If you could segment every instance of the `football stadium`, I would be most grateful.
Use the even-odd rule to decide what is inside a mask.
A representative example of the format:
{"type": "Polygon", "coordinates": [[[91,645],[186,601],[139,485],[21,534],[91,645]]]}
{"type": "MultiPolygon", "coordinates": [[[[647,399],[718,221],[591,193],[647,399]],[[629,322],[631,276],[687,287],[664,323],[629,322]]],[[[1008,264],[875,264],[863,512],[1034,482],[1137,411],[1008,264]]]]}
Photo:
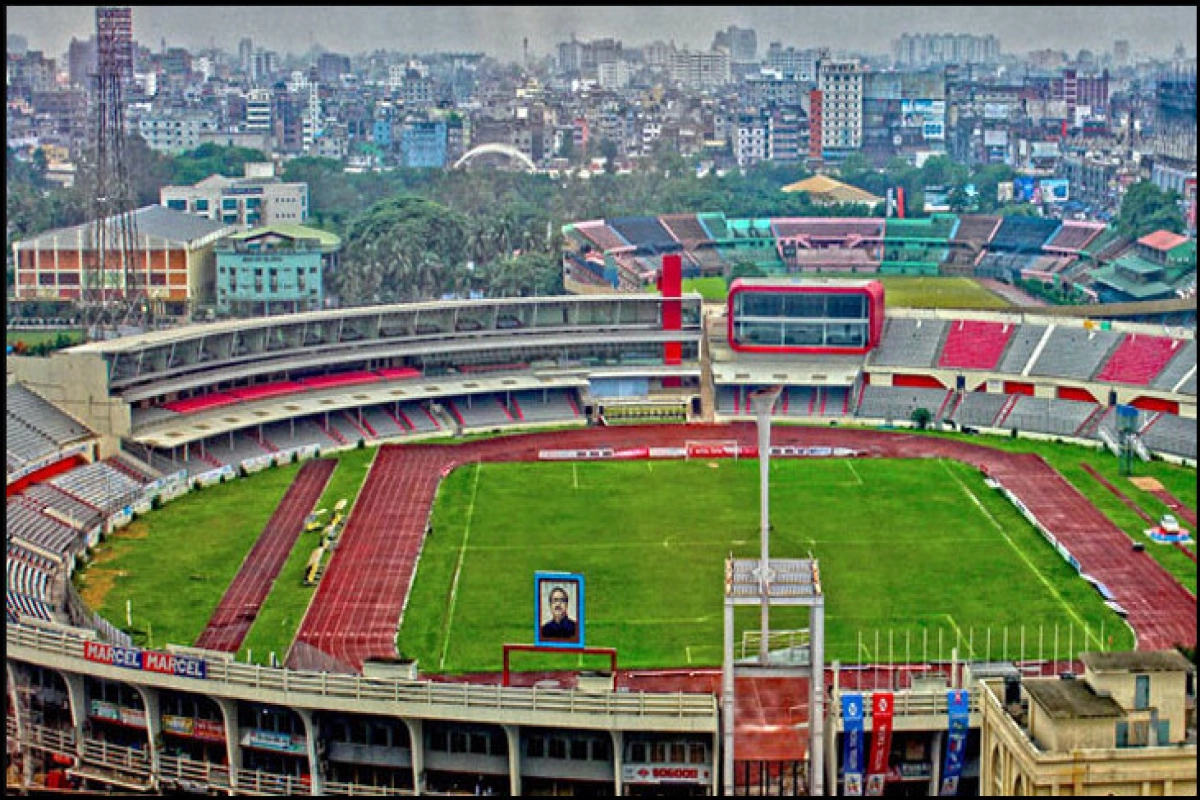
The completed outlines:
{"type": "MultiPolygon", "coordinates": [[[[890,307],[881,276],[993,259],[998,275],[1029,254],[1022,237],[1069,237],[1014,227],[881,230],[883,220],[727,220],[712,214],[568,225],[567,296],[421,302],[205,323],[73,346],[44,358],[8,357],[6,712],[9,785],[158,793],[404,795],[521,794],[684,795],[1195,794],[1195,663],[1195,557],[1196,349],[1193,329],[1169,323],[1059,315],[1048,309],[972,310],[890,307]],[[779,273],[734,280],[720,303],[683,289],[684,279],[722,274],[733,251],[779,273]],[[1172,536],[1151,536],[1169,513],[1172,536]]],[[[1077,250],[1097,234],[1080,229],[1077,250]]]]}

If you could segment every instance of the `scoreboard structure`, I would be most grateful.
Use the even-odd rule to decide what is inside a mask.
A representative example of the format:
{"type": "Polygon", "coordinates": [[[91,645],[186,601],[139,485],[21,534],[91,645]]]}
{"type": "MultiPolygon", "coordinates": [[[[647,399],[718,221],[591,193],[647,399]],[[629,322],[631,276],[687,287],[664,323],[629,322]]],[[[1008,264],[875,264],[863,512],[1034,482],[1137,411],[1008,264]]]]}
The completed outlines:
{"type": "Polygon", "coordinates": [[[884,320],[884,286],[875,280],[756,278],[734,280],[728,294],[727,324],[729,345],[734,351],[752,353],[773,353],[819,355],[840,355],[865,354],[878,345],[882,335],[884,320]]]}

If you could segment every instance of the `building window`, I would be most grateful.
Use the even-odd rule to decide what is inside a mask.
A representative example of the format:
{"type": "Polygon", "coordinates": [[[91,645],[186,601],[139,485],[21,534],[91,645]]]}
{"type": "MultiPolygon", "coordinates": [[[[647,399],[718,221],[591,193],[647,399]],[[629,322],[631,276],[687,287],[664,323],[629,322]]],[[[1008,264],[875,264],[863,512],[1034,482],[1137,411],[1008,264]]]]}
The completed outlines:
{"type": "Polygon", "coordinates": [[[548,740],[548,757],[558,759],[567,759],[567,752],[566,741],[561,737],[553,737],[548,740]]]}

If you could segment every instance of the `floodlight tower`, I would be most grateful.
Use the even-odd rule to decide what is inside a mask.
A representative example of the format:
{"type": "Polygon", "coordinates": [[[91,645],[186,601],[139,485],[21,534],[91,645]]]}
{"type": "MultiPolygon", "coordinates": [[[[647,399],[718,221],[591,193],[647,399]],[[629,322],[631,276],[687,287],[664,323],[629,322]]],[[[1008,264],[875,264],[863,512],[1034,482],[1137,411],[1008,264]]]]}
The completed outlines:
{"type": "Polygon", "coordinates": [[[134,264],[137,237],[133,206],[133,193],[126,164],[124,102],[125,88],[133,73],[132,11],[130,7],[102,7],[96,7],[97,57],[93,99],[95,119],[90,192],[91,238],[91,260],[84,268],[82,296],[87,335],[99,338],[100,328],[118,323],[139,321],[145,298],[145,282],[134,264]]]}
{"type": "Polygon", "coordinates": [[[758,573],[761,595],[761,634],[759,652],[759,662],[766,666],[769,660],[769,607],[770,583],[774,576],[769,563],[769,467],[771,414],[776,401],[782,390],[781,385],[753,391],[750,395],[751,404],[756,416],[760,473],[760,564],[758,573]]]}
{"type": "Polygon", "coordinates": [[[724,652],[721,699],[722,711],[722,753],[723,795],[734,795],[735,701],[736,673],[761,674],[766,670],[777,676],[807,679],[809,688],[808,755],[808,795],[824,795],[824,599],[817,560],[813,559],[769,559],[769,487],[770,413],[783,387],[773,387],[751,393],[751,403],[757,414],[760,470],[761,522],[761,557],[757,559],[735,559],[731,553],[725,564],[724,596],[724,652]],[[769,605],[783,605],[809,608],[809,629],[792,633],[803,634],[801,647],[790,647],[772,660],[769,649],[769,605]],[[757,664],[740,665],[735,655],[735,607],[761,605],[762,626],[757,664]]]}

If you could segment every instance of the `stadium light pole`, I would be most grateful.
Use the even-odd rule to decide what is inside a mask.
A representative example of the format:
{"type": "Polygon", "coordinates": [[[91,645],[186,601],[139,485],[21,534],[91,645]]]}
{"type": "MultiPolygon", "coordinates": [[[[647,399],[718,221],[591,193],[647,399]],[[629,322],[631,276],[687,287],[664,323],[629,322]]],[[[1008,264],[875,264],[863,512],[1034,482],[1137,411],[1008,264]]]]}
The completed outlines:
{"type": "Polygon", "coordinates": [[[756,390],[750,394],[751,404],[756,416],[760,473],[760,516],[761,520],[760,537],[761,554],[758,575],[761,597],[761,632],[759,652],[760,663],[766,665],[769,660],[769,600],[770,582],[773,576],[769,563],[769,467],[771,414],[775,403],[782,390],[781,385],[756,390]]]}

